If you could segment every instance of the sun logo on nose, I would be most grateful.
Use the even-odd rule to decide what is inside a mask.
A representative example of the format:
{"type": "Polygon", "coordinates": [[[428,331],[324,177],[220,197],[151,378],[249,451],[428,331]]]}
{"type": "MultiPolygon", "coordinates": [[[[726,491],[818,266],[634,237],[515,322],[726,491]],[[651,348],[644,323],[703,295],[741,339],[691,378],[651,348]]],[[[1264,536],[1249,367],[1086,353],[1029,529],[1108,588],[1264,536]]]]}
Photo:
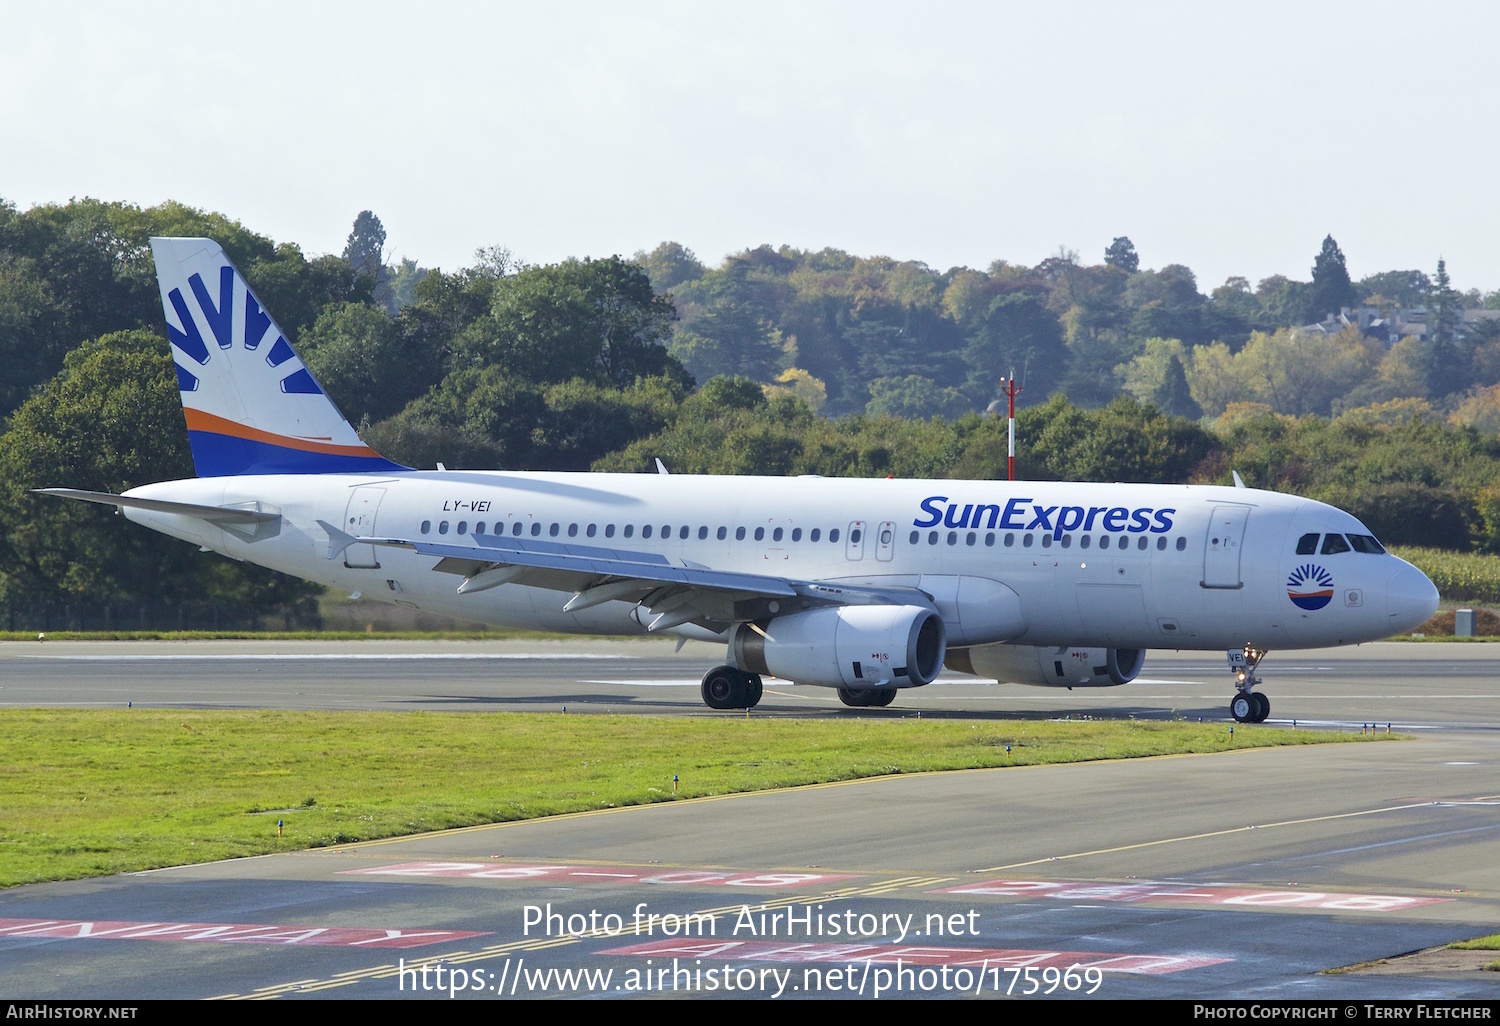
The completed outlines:
{"type": "Polygon", "coordinates": [[[1318,610],[1329,604],[1334,593],[1332,576],[1325,568],[1312,564],[1304,564],[1293,571],[1287,581],[1288,596],[1292,602],[1300,608],[1307,610],[1318,610]]]}

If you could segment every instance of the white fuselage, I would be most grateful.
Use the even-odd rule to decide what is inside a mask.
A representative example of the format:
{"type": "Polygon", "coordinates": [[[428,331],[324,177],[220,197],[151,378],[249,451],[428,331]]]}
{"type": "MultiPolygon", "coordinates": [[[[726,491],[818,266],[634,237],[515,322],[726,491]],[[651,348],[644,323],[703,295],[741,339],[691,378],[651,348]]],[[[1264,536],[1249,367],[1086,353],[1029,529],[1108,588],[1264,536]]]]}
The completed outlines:
{"type": "MultiPolygon", "coordinates": [[[[188,517],[127,508],[125,515],[138,523],[231,556],[326,585],[484,623],[563,632],[614,634],[643,633],[632,602],[612,602],[565,614],[566,591],[511,584],[460,596],[454,575],[434,572],[435,557],[395,547],[354,546],[333,559],[321,519],[357,536],[468,543],[479,530],[576,545],[661,554],[674,563],[802,581],[847,581],[919,589],[931,596],[947,627],[950,646],[996,643],[1173,649],[1301,648],[1362,642],[1409,630],[1429,615],[1436,596],[1425,575],[1385,553],[1296,554],[1296,539],[1310,532],[1369,532],[1349,514],[1315,501],[1268,491],[1210,486],[435,471],[384,475],[305,475],[204,478],[147,485],[128,495],[215,506],[247,504],[282,515],[279,530],[254,540],[188,517]],[[1320,609],[1303,609],[1289,598],[1289,578],[1313,563],[1330,579],[1331,598],[1320,609]],[[1020,612],[990,617],[977,603],[1014,602],[1020,612]]],[[[688,623],[674,631],[696,637],[715,636],[688,623]]]]}

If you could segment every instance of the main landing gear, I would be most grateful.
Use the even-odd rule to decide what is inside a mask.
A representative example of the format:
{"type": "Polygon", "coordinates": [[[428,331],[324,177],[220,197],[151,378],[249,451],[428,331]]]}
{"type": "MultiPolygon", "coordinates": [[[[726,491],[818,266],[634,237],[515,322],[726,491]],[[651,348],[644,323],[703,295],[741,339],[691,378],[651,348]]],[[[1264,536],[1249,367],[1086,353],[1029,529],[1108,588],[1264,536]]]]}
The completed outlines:
{"type": "Polygon", "coordinates": [[[702,680],[701,689],[702,699],[708,707],[715,710],[748,709],[757,705],[763,695],[763,685],[760,677],[728,666],[720,666],[709,671],[702,680]]]}
{"type": "Polygon", "coordinates": [[[843,703],[851,707],[884,707],[890,705],[896,695],[896,688],[866,688],[862,689],[838,688],[838,695],[843,703]]]}
{"type": "Polygon", "coordinates": [[[1229,651],[1228,657],[1231,670],[1234,674],[1237,691],[1230,705],[1230,713],[1238,723],[1260,723],[1266,720],[1270,711],[1269,699],[1263,693],[1252,690],[1262,682],[1255,674],[1255,669],[1267,653],[1246,644],[1242,651],[1229,651]]]}

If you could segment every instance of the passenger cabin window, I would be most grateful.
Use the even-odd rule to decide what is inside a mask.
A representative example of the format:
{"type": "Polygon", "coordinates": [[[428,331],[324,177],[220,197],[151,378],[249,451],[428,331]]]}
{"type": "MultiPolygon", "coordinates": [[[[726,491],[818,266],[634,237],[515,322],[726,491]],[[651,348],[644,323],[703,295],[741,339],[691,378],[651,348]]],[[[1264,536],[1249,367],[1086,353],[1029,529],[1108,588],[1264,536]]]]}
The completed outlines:
{"type": "Polygon", "coordinates": [[[457,527],[457,532],[460,536],[466,534],[468,529],[468,525],[466,521],[459,521],[457,527]]]}
{"type": "Polygon", "coordinates": [[[484,535],[486,532],[486,526],[484,522],[476,522],[474,529],[474,535],[484,535]]]}
{"type": "Polygon", "coordinates": [[[829,543],[837,543],[839,539],[840,530],[836,528],[829,531],[829,543]]]}
{"type": "Polygon", "coordinates": [[[779,542],[783,539],[783,528],[778,527],[773,530],[773,540],[779,542]]]}
{"type": "Polygon", "coordinates": [[[811,529],[809,536],[809,540],[812,542],[818,542],[820,539],[821,533],[820,529],[811,529]]]}
{"type": "MultiPolygon", "coordinates": [[[[653,528],[650,524],[642,526],[641,538],[647,539],[651,538],[653,533],[653,528]]],[[[629,530],[627,527],[627,536],[629,530]]]]}
{"type": "Polygon", "coordinates": [[[445,521],[439,522],[438,531],[439,535],[447,535],[449,528],[449,522],[445,521]]]}
{"type": "Polygon", "coordinates": [[[708,535],[708,526],[701,526],[698,530],[698,540],[705,540],[708,535]]]}
{"type": "Polygon", "coordinates": [[[909,543],[914,545],[918,543],[920,536],[920,532],[914,530],[910,534],[909,539],[909,543]]]}
{"type": "Polygon", "coordinates": [[[634,525],[625,525],[623,529],[623,537],[630,538],[634,535],[634,525]]]}
{"type": "Polygon", "coordinates": [[[1186,548],[1186,537],[1179,537],[1176,542],[1176,549],[1183,552],[1186,548]]]}
{"type": "Polygon", "coordinates": [[[800,542],[802,534],[802,529],[800,528],[794,528],[791,534],[791,540],[794,542],[800,542]]]}
{"type": "Polygon", "coordinates": [[[1366,554],[1381,554],[1385,552],[1383,546],[1373,536],[1350,534],[1346,537],[1356,552],[1366,554]]]}
{"type": "Polygon", "coordinates": [[[512,532],[513,536],[518,536],[522,534],[523,528],[523,524],[519,521],[513,524],[512,532]]]}
{"type": "Polygon", "coordinates": [[[431,527],[431,521],[423,521],[420,528],[420,533],[425,534],[430,533],[431,527]]]}
{"type": "Polygon", "coordinates": [[[593,524],[588,524],[586,530],[586,536],[591,538],[596,537],[597,525],[593,524]]]}
{"type": "Polygon", "coordinates": [[[727,528],[723,526],[720,526],[717,531],[717,539],[721,541],[726,540],[727,534],[727,528]]]}
{"type": "Polygon", "coordinates": [[[735,539],[739,541],[744,540],[746,533],[746,528],[742,527],[736,528],[735,539]]]}
{"type": "Polygon", "coordinates": [[[605,526],[605,538],[612,538],[615,533],[615,525],[611,524],[605,526]]]}
{"type": "Polygon", "coordinates": [[[1350,546],[1341,534],[1330,533],[1325,536],[1321,551],[1322,555],[1338,554],[1350,551],[1350,546]]]}
{"type": "Polygon", "coordinates": [[[689,537],[690,529],[687,525],[682,525],[679,530],[679,540],[685,540],[689,537]]]}
{"type": "Polygon", "coordinates": [[[763,540],[765,536],[765,531],[763,527],[756,527],[754,534],[754,538],[757,542],[763,540]]]}
{"type": "Polygon", "coordinates": [[[1301,555],[1310,555],[1315,554],[1317,550],[1317,546],[1320,535],[1316,532],[1302,535],[1299,539],[1296,548],[1296,554],[1301,555]]]}

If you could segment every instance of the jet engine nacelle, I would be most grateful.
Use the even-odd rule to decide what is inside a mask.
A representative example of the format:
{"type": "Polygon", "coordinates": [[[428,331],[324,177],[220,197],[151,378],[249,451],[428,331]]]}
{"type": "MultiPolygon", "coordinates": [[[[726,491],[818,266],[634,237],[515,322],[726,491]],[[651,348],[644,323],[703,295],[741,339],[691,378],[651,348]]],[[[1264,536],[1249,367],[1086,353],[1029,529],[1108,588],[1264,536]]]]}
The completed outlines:
{"type": "Polygon", "coordinates": [[[767,674],[799,683],[848,688],[865,688],[877,686],[915,687],[929,684],[942,669],[947,637],[942,618],[930,608],[901,605],[862,605],[816,609],[779,616],[763,624],[740,624],[731,639],[736,666],[752,673],[767,674]]]}
{"type": "Polygon", "coordinates": [[[1141,671],[1145,656],[1145,649],[1111,649],[1068,647],[1046,647],[1000,644],[949,650],[945,664],[952,669],[985,677],[992,677],[1000,682],[1059,687],[1099,687],[1121,685],[1132,681],[1141,671]]]}

